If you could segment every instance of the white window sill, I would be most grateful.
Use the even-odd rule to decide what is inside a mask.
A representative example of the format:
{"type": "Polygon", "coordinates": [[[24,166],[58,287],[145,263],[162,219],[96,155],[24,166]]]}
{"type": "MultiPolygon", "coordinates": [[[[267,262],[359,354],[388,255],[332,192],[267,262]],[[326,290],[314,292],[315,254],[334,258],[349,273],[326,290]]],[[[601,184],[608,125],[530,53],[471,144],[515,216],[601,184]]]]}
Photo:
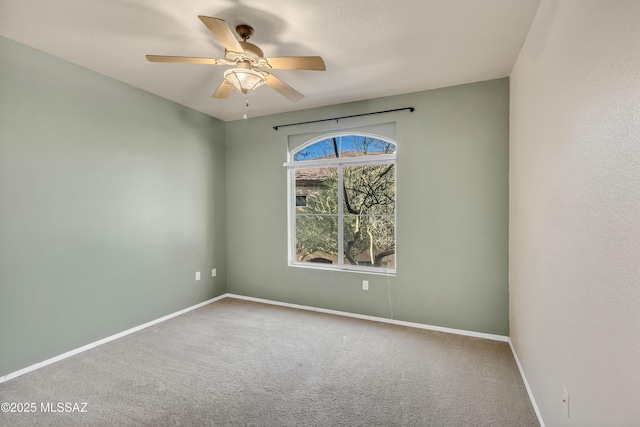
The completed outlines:
{"type": "Polygon", "coordinates": [[[365,267],[344,266],[340,267],[330,267],[320,264],[315,265],[311,263],[290,262],[288,266],[292,267],[309,269],[322,270],[333,271],[347,273],[356,273],[373,275],[390,276],[396,276],[396,269],[387,269],[381,268],[373,269],[369,269],[365,267]]]}

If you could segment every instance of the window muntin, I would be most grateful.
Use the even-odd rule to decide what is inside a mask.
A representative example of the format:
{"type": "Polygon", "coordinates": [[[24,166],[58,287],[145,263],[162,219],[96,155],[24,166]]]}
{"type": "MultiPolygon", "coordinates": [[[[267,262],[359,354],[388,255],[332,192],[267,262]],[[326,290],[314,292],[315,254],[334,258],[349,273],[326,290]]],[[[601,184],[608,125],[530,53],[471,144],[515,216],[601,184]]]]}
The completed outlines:
{"type": "Polygon", "coordinates": [[[291,239],[290,260],[291,265],[317,266],[340,269],[386,272],[395,272],[395,172],[395,143],[375,137],[349,134],[332,136],[314,140],[291,153],[292,162],[287,163],[292,181],[291,239]],[[303,207],[297,202],[303,196],[307,204],[303,207]]]}

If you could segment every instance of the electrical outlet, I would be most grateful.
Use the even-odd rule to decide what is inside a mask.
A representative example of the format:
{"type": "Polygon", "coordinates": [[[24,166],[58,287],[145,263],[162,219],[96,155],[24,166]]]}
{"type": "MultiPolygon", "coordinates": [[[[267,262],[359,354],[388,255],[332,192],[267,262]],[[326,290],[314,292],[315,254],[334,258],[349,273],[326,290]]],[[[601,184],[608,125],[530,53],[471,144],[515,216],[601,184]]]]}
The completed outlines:
{"type": "Polygon", "coordinates": [[[567,417],[568,418],[569,418],[570,412],[569,413],[570,407],[570,396],[568,391],[567,391],[566,387],[563,386],[563,400],[562,398],[564,412],[567,417]]]}
{"type": "Polygon", "coordinates": [[[369,290],[369,284],[368,280],[363,280],[362,285],[362,289],[365,290],[369,290]]]}
{"type": "Polygon", "coordinates": [[[201,280],[201,274],[199,271],[195,273],[195,280],[197,281],[201,280]]]}
{"type": "Polygon", "coordinates": [[[217,273],[217,269],[215,268],[213,268],[211,273],[212,277],[216,277],[217,273]]]}

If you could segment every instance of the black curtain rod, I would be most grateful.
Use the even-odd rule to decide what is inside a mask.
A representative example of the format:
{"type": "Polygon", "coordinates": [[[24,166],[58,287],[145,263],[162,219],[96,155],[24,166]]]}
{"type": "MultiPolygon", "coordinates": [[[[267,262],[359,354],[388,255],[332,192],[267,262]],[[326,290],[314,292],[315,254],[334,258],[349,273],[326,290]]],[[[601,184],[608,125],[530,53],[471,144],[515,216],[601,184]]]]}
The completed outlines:
{"type": "Polygon", "coordinates": [[[336,120],[337,121],[341,119],[351,118],[364,116],[371,115],[386,113],[398,111],[408,110],[412,112],[416,109],[413,107],[404,107],[406,108],[401,108],[381,111],[358,114],[332,118],[322,119],[310,121],[294,123],[281,125],[273,126],[273,129],[277,131],[281,127],[285,127],[298,125],[305,124],[323,122],[336,120]]]}

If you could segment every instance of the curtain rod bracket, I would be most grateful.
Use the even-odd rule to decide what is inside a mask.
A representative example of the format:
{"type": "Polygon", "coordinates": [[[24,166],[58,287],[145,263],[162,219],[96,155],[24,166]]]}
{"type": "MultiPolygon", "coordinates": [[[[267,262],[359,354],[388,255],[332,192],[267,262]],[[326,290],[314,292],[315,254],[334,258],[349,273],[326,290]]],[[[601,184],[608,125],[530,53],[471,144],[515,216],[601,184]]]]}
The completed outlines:
{"type": "Polygon", "coordinates": [[[372,115],[400,111],[407,110],[411,113],[415,111],[415,107],[404,107],[406,108],[401,108],[381,111],[352,115],[323,119],[295,123],[280,125],[273,126],[273,129],[277,131],[280,127],[284,127],[293,126],[304,124],[316,123],[335,120],[337,125],[340,119],[351,118],[372,115]]]}

